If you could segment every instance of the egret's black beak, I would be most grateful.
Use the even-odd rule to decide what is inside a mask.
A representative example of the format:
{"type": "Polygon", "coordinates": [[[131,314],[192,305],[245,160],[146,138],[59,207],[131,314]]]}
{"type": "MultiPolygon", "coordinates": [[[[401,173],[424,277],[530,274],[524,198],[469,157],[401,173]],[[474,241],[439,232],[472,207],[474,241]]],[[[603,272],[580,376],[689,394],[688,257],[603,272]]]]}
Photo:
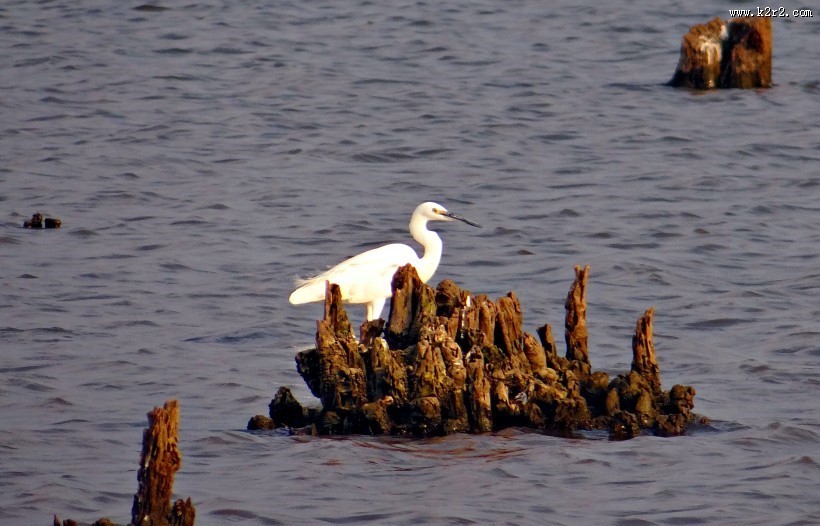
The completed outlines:
{"type": "Polygon", "coordinates": [[[481,225],[467,219],[451,213],[449,212],[440,212],[440,214],[450,218],[456,220],[460,221],[472,226],[482,228],[481,225]]]}

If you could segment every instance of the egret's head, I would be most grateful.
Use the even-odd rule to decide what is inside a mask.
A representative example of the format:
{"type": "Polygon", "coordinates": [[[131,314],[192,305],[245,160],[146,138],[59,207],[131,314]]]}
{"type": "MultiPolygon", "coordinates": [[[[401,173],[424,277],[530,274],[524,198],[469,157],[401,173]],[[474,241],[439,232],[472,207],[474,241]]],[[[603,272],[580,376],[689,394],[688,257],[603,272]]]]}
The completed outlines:
{"type": "Polygon", "coordinates": [[[476,227],[481,227],[476,223],[451,213],[443,206],[434,202],[425,202],[417,207],[413,215],[420,215],[429,220],[450,221],[457,220],[476,227]]]}

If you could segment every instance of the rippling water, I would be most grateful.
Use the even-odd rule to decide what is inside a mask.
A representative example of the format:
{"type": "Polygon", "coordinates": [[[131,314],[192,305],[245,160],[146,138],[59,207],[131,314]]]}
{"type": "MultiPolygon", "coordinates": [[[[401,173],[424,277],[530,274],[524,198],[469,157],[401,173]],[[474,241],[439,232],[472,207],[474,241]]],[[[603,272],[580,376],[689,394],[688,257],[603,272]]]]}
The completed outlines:
{"type": "MultiPolygon", "coordinates": [[[[592,5],[530,1],[378,2],[167,2],[165,10],[134,10],[138,3],[99,2],[5,2],[0,9],[0,286],[0,524],[49,524],[53,513],[87,522],[106,516],[128,522],[145,412],[169,398],[180,399],[182,467],[174,489],[197,505],[199,524],[805,524],[817,523],[820,475],[820,299],[820,213],[818,18],[775,20],[774,89],[696,93],[662,87],[676,66],[679,42],[688,27],[739,6],[729,2],[592,5]],[[304,402],[311,396],[294,369],[293,353],[311,344],[320,307],[287,305],[292,281],[379,243],[407,240],[406,223],[415,205],[431,198],[484,225],[481,231],[454,224],[440,226],[446,253],[434,283],[448,276],[472,291],[498,296],[514,289],[522,300],[528,331],[547,321],[560,328],[573,264],[593,266],[587,300],[592,366],[615,374],[628,368],[634,320],[650,305],[656,308],[656,345],[665,387],[681,382],[697,387],[696,411],[714,418],[714,427],[669,440],[646,436],[622,443],[591,439],[572,440],[519,431],[425,440],[376,438],[318,439],[243,432],[248,417],[263,412],[278,386],[289,385],[304,402]],[[35,210],[63,219],[59,231],[28,231],[19,227],[35,210]]],[[[358,324],[364,309],[350,310],[358,324]]]]}

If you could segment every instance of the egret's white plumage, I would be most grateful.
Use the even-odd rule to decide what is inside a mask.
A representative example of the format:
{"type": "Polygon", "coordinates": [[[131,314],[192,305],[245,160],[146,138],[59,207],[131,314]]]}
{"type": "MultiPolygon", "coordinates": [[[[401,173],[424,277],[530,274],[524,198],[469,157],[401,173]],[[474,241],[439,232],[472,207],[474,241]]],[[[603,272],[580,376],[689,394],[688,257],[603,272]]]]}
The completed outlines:
{"type": "Polygon", "coordinates": [[[344,261],[318,276],[299,282],[299,287],[290,295],[289,302],[295,304],[323,301],[325,297],[326,282],[337,284],[340,288],[343,300],[350,303],[367,305],[367,321],[373,320],[379,317],[387,298],[392,297],[391,284],[393,276],[398,268],[408,263],[413,265],[422,281],[426,282],[433,276],[440,261],[442,253],[442,241],[436,233],[427,229],[427,222],[432,221],[445,221],[458,220],[474,226],[480,225],[448,212],[443,206],[433,202],[425,202],[418,206],[412,214],[409,227],[412,237],[424,247],[424,255],[420,259],[412,248],[403,244],[390,244],[364,252],[344,261]]]}

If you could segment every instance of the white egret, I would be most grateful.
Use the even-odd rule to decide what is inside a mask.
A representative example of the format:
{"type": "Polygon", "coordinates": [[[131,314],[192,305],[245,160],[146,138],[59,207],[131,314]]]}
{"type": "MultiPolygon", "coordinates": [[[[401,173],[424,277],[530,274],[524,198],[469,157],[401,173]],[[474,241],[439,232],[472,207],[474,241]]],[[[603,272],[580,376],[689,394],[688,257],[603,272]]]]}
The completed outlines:
{"type": "Polygon", "coordinates": [[[289,296],[290,304],[324,301],[327,280],[340,286],[343,301],[355,304],[366,304],[366,317],[368,321],[379,318],[386,300],[392,295],[391,284],[393,276],[398,268],[409,263],[413,265],[422,281],[426,283],[434,274],[440,261],[442,253],[442,240],[436,233],[427,229],[427,221],[447,221],[458,220],[473,226],[480,227],[478,224],[451,213],[441,205],[433,202],[426,202],[419,205],[412,214],[409,227],[412,237],[424,247],[424,255],[420,259],[410,246],[403,244],[390,244],[364,252],[348,259],[317,276],[297,282],[300,286],[289,296]]]}

